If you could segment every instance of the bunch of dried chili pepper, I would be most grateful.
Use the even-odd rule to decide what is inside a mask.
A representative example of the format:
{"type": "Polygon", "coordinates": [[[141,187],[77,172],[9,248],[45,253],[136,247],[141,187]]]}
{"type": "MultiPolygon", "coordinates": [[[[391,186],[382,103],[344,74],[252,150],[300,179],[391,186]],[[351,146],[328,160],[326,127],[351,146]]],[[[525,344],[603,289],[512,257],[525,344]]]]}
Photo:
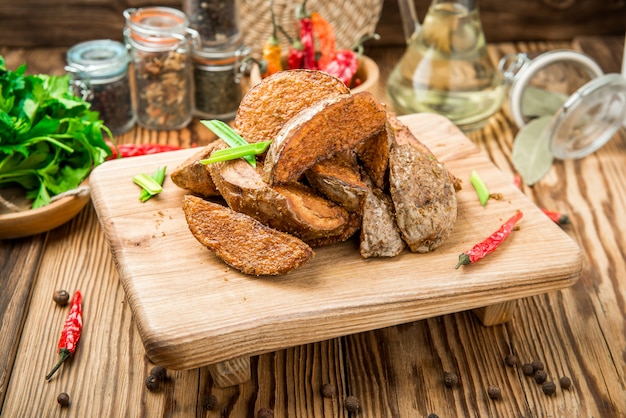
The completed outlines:
{"type": "Polygon", "coordinates": [[[262,77],[266,77],[277,72],[282,70],[281,45],[277,32],[278,30],[273,5],[274,1],[270,0],[270,9],[272,24],[272,33],[268,39],[265,42],[263,46],[263,59],[265,60],[267,67],[266,71],[262,75],[262,77]]]}
{"type": "Polygon", "coordinates": [[[288,69],[298,69],[303,68],[302,65],[304,53],[303,47],[300,41],[292,39],[286,31],[280,26],[277,27],[283,34],[287,39],[290,45],[288,53],[287,66],[288,69]]]}
{"type": "Polygon", "coordinates": [[[353,48],[336,51],[334,59],[329,62],[323,70],[328,73],[340,79],[348,86],[352,88],[359,84],[361,82],[353,79],[355,76],[358,69],[358,59],[363,53],[363,43],[370,39],[378,39],[381,37],[377,34],[370,34],[362,37],[353,48]]]}
{"type": "Polygon", "coordinates": [[[51,371],[46,376],[46,380],[50,380],[53,374],[59,369],[62,364],[74,354],[82,331],[82,294],[78,289],[73,296],[69,313],[65,321],[63,329],[58,344],[58,350],[59,357],[58,361],[51,371]]]}
{"type": "Polygon", "coordinates": [[[494,251],[510,234],[513,230],[517,222],[522,218],[523,214],[520,210],[510,218],[495,232],[481,242],[476,244],[469,250],[461,254],[455,269],[457,269],[462,265],[467,265],[478,261],[494,251]]]}
{"type": "Polygon", "coordinates": [[[315,43],[313,33],[313,24],[309,15],[306,10],[306,0],[304,0],[300,8],[298,15],[298,20],[300,40],[303,50],[302,64],[301,68],[308,69],[316,69],[318,68],[315,55],[315,43]]]}
{"type": "Polygon", "coordinates": [[[312,12],[310,16],[314,35],[317,39],[320,47],[320,52],[317,64],[320,69],[325,69],[330,62],[335,58],[336,52],[336,39],[333,26],[317,12],[312,12]]]}

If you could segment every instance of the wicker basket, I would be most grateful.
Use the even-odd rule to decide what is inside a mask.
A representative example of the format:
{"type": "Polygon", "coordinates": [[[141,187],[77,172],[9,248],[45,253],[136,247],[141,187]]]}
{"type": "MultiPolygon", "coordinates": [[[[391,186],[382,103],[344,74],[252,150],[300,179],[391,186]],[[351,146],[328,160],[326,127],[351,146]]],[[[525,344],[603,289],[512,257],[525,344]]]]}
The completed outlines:
{"type": "MultiPolygon", "coordinates": [[[[336,39],[336,45],[338,49],[350,48],[364,35],[374,33],[379,19],[383,4],[383,0],[360,0],[356,2],[352,0],[308,0],[306,4],[308,12],[318,12],[333,25],[336,39]]],[[[269,0],[240,0],[240,22],[244,43],[251,48],[255,57],[259,58],[262,54],[262,46],[272,33],[272,22],[269,4],[269,0]]],[[[274,0],[273,6],[277,21],[293,38],[297,38],[296,23],[296,8],[303,2],[300,0],[274,0]]],[[[289,45],[284,36],[278,35],[283,42],[283,50],[286,51],[289,45]]]]}

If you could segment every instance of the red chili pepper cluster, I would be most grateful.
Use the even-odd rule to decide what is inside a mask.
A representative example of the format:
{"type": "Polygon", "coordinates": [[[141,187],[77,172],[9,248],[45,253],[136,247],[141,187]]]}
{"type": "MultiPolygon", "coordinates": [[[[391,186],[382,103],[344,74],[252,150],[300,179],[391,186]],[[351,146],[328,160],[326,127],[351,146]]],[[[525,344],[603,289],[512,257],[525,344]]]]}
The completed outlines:
{"type": "Polygon", "coordinates": [[[172,145],[148,144],[122,144],[115,146],[110,146],[113,152],[111,157],[108,159],[124,158],[145,155],[155,154],[163,152],[172,151],[181,149],[181,147],[172,145]]]}
{"type": "MultiPolygon", "coordinates": [[[[353,49],[336,50],[335,37],[333,26],[317,12],[308,13],[306,9],[306,0],[299,7],[297,26],[298,39],[292,39],[282,27],[278,26],[278,28],[288,40],[290,45],[287,60],[287,69],[308,69],[324,71],[340,79],[350,88],[356,87],[361,81],[356,78],[356,74],[358,67],[358,60],[363,51],[362,43],[371,38],[378,38],[378,35],[364,36],[353,49]],[[319,54],[315,49],[316,41],[320,48],[319,54]]],[[[268,71],[264,76],[270,75],[268,71]]]]}
{"type": "Polygon", "coordinates": [[[82,296],[81,292],[77,290],[73,297],[69,313],[65,321],[63,329],[58,344],[58,348],[59,360],[50,372],[46,376],[46,380],[49,380],[55,372],[59,369],[62,364],[74,354],[82,331],[82,296]]]}
{"type": "Polygon", "coordinates": [[[513,230],[517,222],[522,218],[523,214],[520,210],[509,219],[495,232],[483,241],[475,245],[469,250],[461,254],[455,268],[457,269],[462,265],[474,263],[491,253],[508,237],[513,230]]]}

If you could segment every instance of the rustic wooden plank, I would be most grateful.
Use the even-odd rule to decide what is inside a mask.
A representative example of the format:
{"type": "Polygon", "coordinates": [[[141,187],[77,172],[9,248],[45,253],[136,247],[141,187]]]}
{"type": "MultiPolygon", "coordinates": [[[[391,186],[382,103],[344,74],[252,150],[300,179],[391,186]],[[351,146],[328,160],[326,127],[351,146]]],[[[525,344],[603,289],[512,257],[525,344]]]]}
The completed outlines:
{"type": "MultiPolygon", "coordinates": [[[[121,41],[124,22],[122,13],[126,8],[148,6],[139,0],[79,0],[67,1],[23,0],[19,2],[8,0],[0,0],[0,38],[5,46],[22,47],[70,46],[91,39],[113,39],[121,41]]],[[[622,35],[626,29],[626,7],[622,1],[600,2],[592,0],[565,1],[547,0],[538,0],[510,3],[493,0],[482,0],[480,6],[484,31],[489,42],[545,40],[568,40],[580,35],[622,35]]],[[[380,45],[404,45],[404,40],[397,0],[384,0],[380,21],[376,30],[382,37],[380,45]]],[[[148,5],[182,8],[182,3],[171,0],[154,0],[148,5]]],[[[429,1],[415,1],[420,21],[424,18],[429,1]]],[[[246,31],[245,25],[241,30],[246,31]]]]}
{"type": "Polygon", "coordinates": [[[2,319],[0,327],[0,352],[4,353],[0,358],[0,406],[5,398],[8,383],[12,373],[15,357],[19,347],[20,336],[30,303],[30,294],[36,279],[36,272],[45,242],[45,234],[40,234],[32,237],[9,240],[0,240],[0,289],[0,315],[2,319]]]}

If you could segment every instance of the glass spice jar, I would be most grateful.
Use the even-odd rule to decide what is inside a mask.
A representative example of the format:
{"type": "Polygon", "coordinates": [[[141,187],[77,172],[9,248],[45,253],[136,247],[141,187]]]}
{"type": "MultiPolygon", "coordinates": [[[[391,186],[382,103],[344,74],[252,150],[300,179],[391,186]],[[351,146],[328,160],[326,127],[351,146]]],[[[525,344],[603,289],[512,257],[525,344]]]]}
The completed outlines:
{"type": "Polygon", "coordinates": [[[66,70],[73,78],[72,85],[83,98],[91,104],[91,109],[98,112],[101,118],[114,135],[126,132],[134,126],[135,118],[132,106],[128,71],[129,59],[127,50],[122,43],[111,40],[94,40],[77,44],[69,49],[66,56],[67,63],[66,70]]]}
{"type": "Polygon", "coordinates": [[[193,51],[193,65],[194,93],[194,115],[200,118],[228,120],[234,117],[243,96],[243,91],[241,83],[242,74],[245,70],[247,60],[252,50],[244,45],[238,47],[224,50],[206,49],[197,49],[193,51]]]}
{"type": "Polygon", "coordinates": [[[124,11],[125,22],[124,37],[131,56],[131,82],[133,86],[133,104],[138,123],[147,129],[162,130],[180,129],[190,122],[192,115],[191,47],[195,44],[200,44],[197,32],[189,27],[188,19],[182,11],[166,7],[149,7],[137,9],[132,8],[124,11]]]}
{"type": "Polygon", "coordinates": [[[199,34],[204,48],[229,47],[235,46],[241,43],[242,36],[239,25],[239,9],[237,0],[183,0],[183,10],[190,22],[190,27],[196,30],[199,34]]]}

